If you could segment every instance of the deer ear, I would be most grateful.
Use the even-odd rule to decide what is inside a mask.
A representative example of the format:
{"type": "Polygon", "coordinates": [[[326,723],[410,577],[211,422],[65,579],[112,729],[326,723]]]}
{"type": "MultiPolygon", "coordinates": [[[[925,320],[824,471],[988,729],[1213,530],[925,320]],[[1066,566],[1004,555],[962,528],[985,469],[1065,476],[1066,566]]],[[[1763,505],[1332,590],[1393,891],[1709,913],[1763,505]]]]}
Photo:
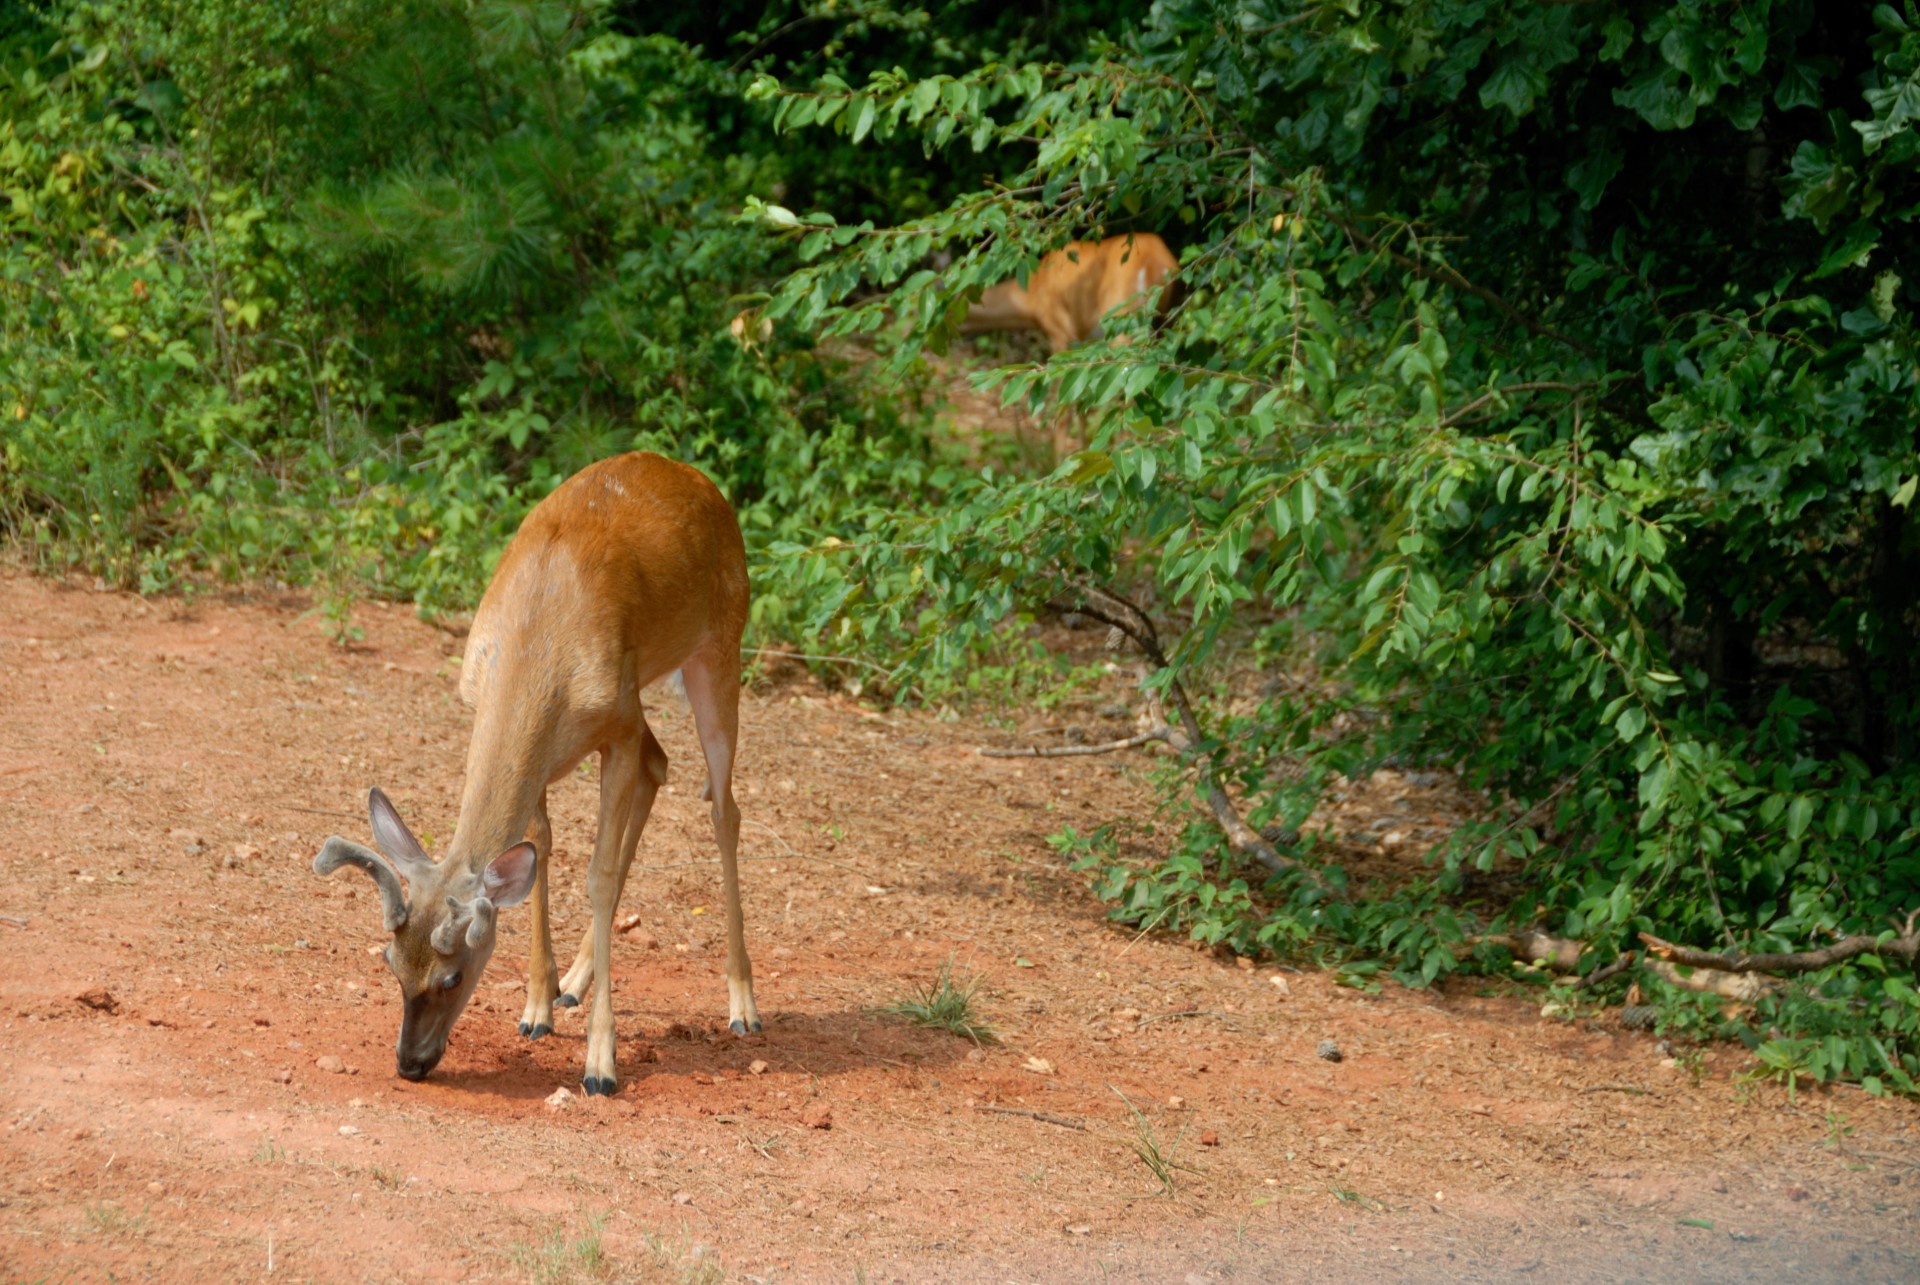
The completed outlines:
{"type": "Polygon", "coordinates": [[[409,830],[384,792],[376,787],[369,791],[369,813],[372,831],[378,847],[394,861],[402,875],[410,874],[408,867],[414,865],[432,865],[431,861],[418,841],[409,830]]]}
{"type": "Polygon", "coordinates": [[[521,903],[532,891],[538,870],[538,856],[532,843],[520,842],[493,859],[482,873],[483,895],[496,906],[509,907],[521,903]]]}

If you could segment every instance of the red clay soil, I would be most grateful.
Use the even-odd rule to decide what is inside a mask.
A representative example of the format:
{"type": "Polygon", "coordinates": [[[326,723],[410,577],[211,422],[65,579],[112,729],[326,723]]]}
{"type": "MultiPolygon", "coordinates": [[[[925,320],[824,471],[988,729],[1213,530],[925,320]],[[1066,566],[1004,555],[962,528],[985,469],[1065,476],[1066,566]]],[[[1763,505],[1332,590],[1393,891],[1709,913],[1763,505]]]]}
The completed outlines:
{"type": "MultiPolygon", "coordinates": [[[[1740,1079],[1737,1049],[1682,1066],[1609,1013],[1543,1019],[1537,996],[1351,989],[1118,929],[1043,841],[1058,826],[1150,812],[1137,758],[981,759],[982,726],[866,710],[799,677],[749,693],[744,710],[745,903],[765,1034],[726,1036],[717,876],[685,707],[661,696],[652,718],[676,766],[632,875],[614,960],[621,1085],[614,1099],[549,1098],[581,1074],[583,1009],[539,1043],[520,1038],[525,917],[503,912],[501,947],[438,1072],[418,1085],[393,1076],[398,1011],[371,885],[349,871],[321,881],[308,865],[329,832],[366,840],[365,789],[385,786],[431,849],[451,831],[468,722],[455,696],[458,642],[398,609],[362,608],[365,644],[342,652],[292,599],[152,601],[58,585],[0,567],[0,1267],[7,1281],[1089,1281],[1474,1280],[1911,1281],[1920,1278],[1920,1109],[1850,1091],[1798,1094],[1740,1079]],[[977,1004],[1005,1041],[985,1047],[881,1013],[948,962],[984,983],[977,1004]]],[[[581,926],[595,784],[586,771],[554,792],[556,943],[564,961],[581,926]]],[[[1343,804],[1340,824],[1371,843],[1404,842],[1414,786],[1382,777],[1343,804]]]]}

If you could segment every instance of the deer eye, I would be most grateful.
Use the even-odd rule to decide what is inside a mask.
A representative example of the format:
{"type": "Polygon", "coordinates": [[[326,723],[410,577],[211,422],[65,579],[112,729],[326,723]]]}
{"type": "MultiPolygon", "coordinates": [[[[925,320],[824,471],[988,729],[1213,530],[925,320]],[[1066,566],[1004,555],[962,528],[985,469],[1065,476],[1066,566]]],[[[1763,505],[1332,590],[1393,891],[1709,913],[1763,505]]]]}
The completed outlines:
{"type": "Polygon", "coordinates": [[[458,987],[462,979],[462,973],[457,971],[443,978],[440,984],[440,989],[444,991],[450,991],[458,987]]]}

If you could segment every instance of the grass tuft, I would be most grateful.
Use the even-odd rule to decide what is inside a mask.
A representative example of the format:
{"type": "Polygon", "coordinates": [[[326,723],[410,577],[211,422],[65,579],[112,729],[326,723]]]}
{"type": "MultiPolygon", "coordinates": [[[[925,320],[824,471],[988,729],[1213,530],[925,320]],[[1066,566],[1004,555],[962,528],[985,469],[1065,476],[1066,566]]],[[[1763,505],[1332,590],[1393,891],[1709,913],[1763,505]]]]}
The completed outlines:
{"type": "Polygon", "coordinates": [[[919,987],[906,998],[885,1006],[881,1011],[903,1017],[917,1025],[946,1030],[973,1040],[977,1044],[998,1044],[998,1036],[975,1011],[974,1002],[983,984],[981,980],[970,975],[957,981],[953,975],[952,960],[942,964],[934,980],[919,987]]]}
{"type": "Polygon", "coordinates": [[[585,1216],[585,1227],[578,1236],[570,1236],[558,1227],[552,1228],[538,1244],[516,1243],[511,1252],[512,1260],[524,1279],[534,1285],[566,1285],[602,1279],[609,1267],[602,1243],[601,1230],[608,1218],[606,1213],[585,1216]]]}

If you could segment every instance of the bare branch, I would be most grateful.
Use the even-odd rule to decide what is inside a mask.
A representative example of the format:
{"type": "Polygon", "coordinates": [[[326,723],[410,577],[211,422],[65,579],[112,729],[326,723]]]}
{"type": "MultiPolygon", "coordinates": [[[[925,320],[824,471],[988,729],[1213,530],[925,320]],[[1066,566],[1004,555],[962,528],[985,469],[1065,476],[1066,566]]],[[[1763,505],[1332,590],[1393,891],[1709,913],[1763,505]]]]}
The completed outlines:
{"type": "Polygon", "coordinates": [[[1920,954],[1920,932],[1915,931],[1916,920],[1920,920],[1920,910],[1908,915],[1903,932],[1887,938],[1852,934],[1829,946],[1808,951],[1724,954],[1670,943],[1645,932],[1638,935],[1652,953],[1678,964],[1733,973],[1788,973],[1812,971],[1864,955],[1890,956],[1912,964],[1920,954]]]}

